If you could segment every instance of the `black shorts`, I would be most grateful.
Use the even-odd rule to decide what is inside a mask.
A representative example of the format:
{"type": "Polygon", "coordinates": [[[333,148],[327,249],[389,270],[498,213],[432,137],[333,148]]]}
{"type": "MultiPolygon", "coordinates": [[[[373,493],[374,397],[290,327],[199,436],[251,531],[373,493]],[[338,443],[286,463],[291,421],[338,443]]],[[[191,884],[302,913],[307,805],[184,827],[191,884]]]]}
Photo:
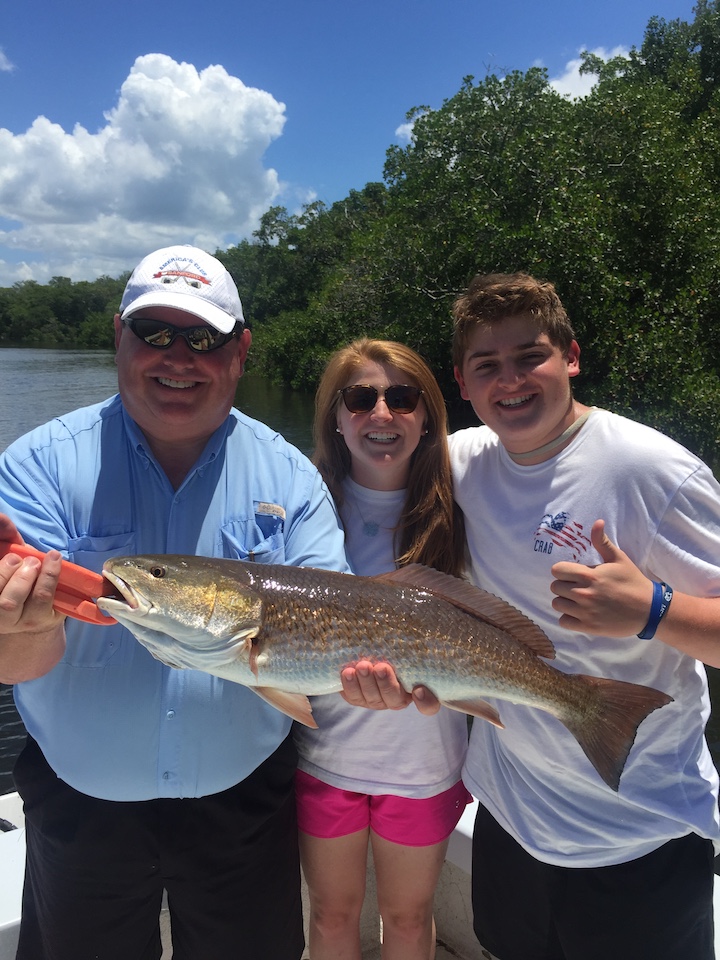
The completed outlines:
{"type": "Polygon", "coordinates": [[[646,856],[621,864],[596,868],[569,868],[547,865],[530,856],[479,804],[473,836],[472,892],[475,934],[482,946],[503,960],[699,960],[714,960],[713,898],[713,843],[692,834],[670,841],[646,856]]]}
{"type": "Polygon", "coordinates": [[[27,854],[23,909],[17,960],[160,960],[159,918],[163,889],[167,890],[171,920],[174,960],[298,960],[304,947],[294,788],[296,753],[290,737],[246,779],[227,791],[197,799],[159,799],[141,802],[117,802],[94,799],[72,789],[54,774],[34,740],[29,739],[15,766],[15,781],[25,803],[27,854]]]}

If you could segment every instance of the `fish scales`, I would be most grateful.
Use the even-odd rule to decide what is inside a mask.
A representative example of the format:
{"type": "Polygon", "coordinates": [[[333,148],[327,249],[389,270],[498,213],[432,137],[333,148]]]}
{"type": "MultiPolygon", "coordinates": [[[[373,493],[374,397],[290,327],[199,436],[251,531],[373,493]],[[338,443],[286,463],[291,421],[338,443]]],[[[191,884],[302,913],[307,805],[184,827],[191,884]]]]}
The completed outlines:
{"type": "Polygon", "coordinates": [[[243,684],[298,721],[314,726],[308,696],[339,691],[341,669],[362,660],[391,663],[405,689],[421,684],[429,688],[443,704],[503,727],[498,710],[485,697],[524,704],[553,714],[569,730],[607,785],[616,790],[639,725],[648,714],[673,700],[660,690],[606,678],[567,674],[553,666],[554,648],[544,633],[518,610],[467,582],[415,564],[381,577],[367,578],[323,570],[198,557],[164,555],[114,558],[105,563],[104,573],[118,591],[118,597],[98,597],[98,606],[125,626],[159,659],[172,667],[198,669],[243,684]]]}
{"type": "MultiPolygon", "coordinates": [[[[320,675],[324,678],[323,689],[340,690],[339,673],[344,666],[362,660],[392,662],[400,680],[410,686],[423,682],[435,692],[452,688],[489,694],[499,689],[515,690],[518,696],[528,700],[530,684],[538,688],[538,695],[545,701],[552,696],[554,673],[509,634],[466,615],[445,601],[418,590],[400,590],[371,578],[355,578],[357,584],[365,580],[363,592],[326,593],[315,606],[302,608],[287,592],[275,601],[272,588],[267,590],[260,568],[252,583],[264,600],[262,625],[256,639],[259,655],[268,657],[258,667],[258,677],[297,690],[298,661],[309,664],[309,686],[301,692],[316,693],[320,675]],[[525,678],[518,685],[514,682],[515,673],[525,678]],[[467,632],[471,623],[474,633],[467,632]]],[[[303,574],[297,575],[298,593],[302,595],[303,574]]]]}

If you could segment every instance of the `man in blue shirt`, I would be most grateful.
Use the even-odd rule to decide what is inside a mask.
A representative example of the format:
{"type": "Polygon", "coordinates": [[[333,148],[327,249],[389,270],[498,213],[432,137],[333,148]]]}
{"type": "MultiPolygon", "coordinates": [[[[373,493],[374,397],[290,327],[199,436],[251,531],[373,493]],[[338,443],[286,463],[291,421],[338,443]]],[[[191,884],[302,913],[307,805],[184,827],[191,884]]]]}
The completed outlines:
{"type": "Polygon", "coordinates": [[[18,960],[157,960],[161,953],[158,919],[163,888],[168,891],[175,960],[224,960],[238,954],[259,960],[297,960],[303,945],[293,786],[295,763],[289,720],[246,688],[199,672],[174,670],[158,662],[121,626],[97,626],[63,618],[51,608],[62,556],[99,572],[106,557],[122,554],[180,553],[347,570],[342,536],[332,502],[314,466],[278,434],[231,407],[251,340],[235,284],[218,260],[191,246],[176,246],[150,253],[131,274],[115,322],[119,396],[54,420],[13,443],[0,458],[0,539],[23,539],[48,553],[43,562],[8,555],[0,561],[0,680],[15,685],[15,699],[30,737],[14,771],[26,811],[27,864],[18,960]]]}

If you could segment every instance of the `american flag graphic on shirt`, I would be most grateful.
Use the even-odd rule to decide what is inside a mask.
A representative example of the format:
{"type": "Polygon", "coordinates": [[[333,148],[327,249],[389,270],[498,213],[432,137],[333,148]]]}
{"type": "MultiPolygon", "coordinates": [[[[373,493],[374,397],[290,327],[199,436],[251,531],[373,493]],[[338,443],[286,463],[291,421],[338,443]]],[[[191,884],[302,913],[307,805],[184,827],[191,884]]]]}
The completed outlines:
{"type": "MultiPolygon", "coordinates": [[[[546,514],[542,519],[535,533],[535,538],[558,547],[562,547],[570,551],[573,560],[576,561],[586,553],[591,544],[589,537],[585,534],[583,525],[570,519],[569,515],[565,512],[561,512],[554,515],[546,514]]],[[[545,552],[552,553],[552,547],[545,552]]]]}

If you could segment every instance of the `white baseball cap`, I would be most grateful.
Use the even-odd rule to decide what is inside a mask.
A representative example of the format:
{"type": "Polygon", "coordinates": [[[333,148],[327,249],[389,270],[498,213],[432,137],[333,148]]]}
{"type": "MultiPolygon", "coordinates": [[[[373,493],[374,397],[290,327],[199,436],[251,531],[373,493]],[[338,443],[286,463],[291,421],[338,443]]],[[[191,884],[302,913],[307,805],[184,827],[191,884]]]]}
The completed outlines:
{"type": "Polygon", "coordinates": [[[242,306],[236,286],[229,272],[216,258],[191,245],[177,245],[160,249],[146,256],[134,270],[126,285],[120,305],[120,314],[122,320],[146,308],[168,307],[192,314],[204,320],[222,333],[230,333],[237,323],[245,324],[242,306]]]}

